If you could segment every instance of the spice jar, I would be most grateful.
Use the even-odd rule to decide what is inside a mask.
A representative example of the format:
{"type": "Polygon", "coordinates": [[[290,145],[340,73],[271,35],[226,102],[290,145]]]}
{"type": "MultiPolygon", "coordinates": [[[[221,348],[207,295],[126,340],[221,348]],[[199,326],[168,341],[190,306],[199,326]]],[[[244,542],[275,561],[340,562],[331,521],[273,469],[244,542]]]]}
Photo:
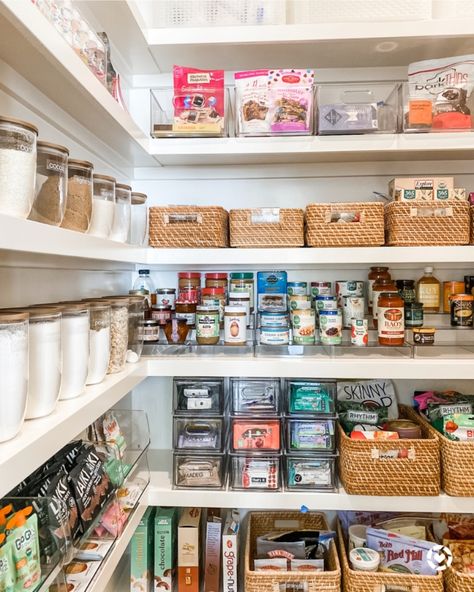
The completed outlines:
{"type": "MultiPolygon", "coordinates": [[[[379,297],[377,310],[378,318],[378,340],[380,345],[385,346],[403,346],[405,339],[404,310],[404,301],[398,292],[394,291],[392,292],[382,292],[379,297]]],[[[376,293],[374,289],[374,298],[376,293]]]]}
{"type": "Polygon", "coordinates": [[[112,228],[115,210],[115,178],[105,175],[93,174],[93,200],[91,222],[89,228],[88,233],[94,236],[104,238],[108,238],[112,228]]]}
{"type": "Polygon", "coordinates": [[[30,123],[17,119],[0,117],[0,213],[26,219],[30,213],[35,194],[35,189],[37,141],[38,129],[30,123]]]}
{"type": "Polygon", "coordinates": [[[372,304],[373,324],[375,329],[377,329],[378,323],[378,300],[382,292],[396,292],[397,288],[394,280],[389,279],[385,278],[378,278],[374,283],[372,289],[372,304]]]}
{"type": "Polygon", "coordinates": [[[145,307],[147,304],[147,300],[146,296],[140,295],[129,296],[128,317],[128,348],[127,361],[131,363],[137,362],[141,357],[143,349],[143,324],[145,320],[145,307]],[[136,354],[131,356],[130,351],[136,354]]]}
{"type": "Polygon", "coordinates": [[[90,321],[89,330],[90,343],[88,373],[86,383],[88,385],[99,384],[104,380],[107,373],[110,357],[111,327],[111,307],[109,303],[103,300],[89,302],[90,321]]]}
{"type": "Polygon", "coordinates": [[[184,319],[187,323],[190,329],[195,327],[195,318],[196,314],[197,300],[188,300],[184,298],[179,297],[175,304],[176,316],[177,320],[184,319]]]}
{"type": "Polygon", "coordinates": [[[451,305],[450,296],[458,294],[465,294],[463,293],[471,294],[471,291],[465,292],[465,286],[464,282],[458,281],[449,281],[443,283],[443,312],[447,313],[451,313],[451,305]]]}
{"type": "Polygon", "coordinates": [[[61,225],[64,215],[66,205],[67,185],[67,174],[69,150],[62,146],[38,140],[37,146],[36,180],[35,199],[28,219],[55,226],[61,225]]]}
{"type": "Polygon", "coordinates": [[[474,296],[469,294],[457,294],[450,297],[451,309],[451,326],[456,327],[473,327],[473,308],[474,296]]]}
{"type": "Polygon", "coordinates": [[[27,402],[28,384],[28,313],[0,313],[0,403],[2,410],[0,414],[0,443],[14,438],[18,434],[23,424],[27,402]]]}
{"type": "Polygon", "coordinates": [[[234,272],[230,274],[230,292],[241,292],[249,294],[250,302],[250,312],[253,313],[255,304],[255,293],[254,274],[251,272],[234,272]]]}
{"type": "Polygon", "coordinates": [[[396,285],[399,292],[405,303],[406,304],[412,303],[416,301],[416,297],[415,280],[405,280],[396,280],[396,285]]]}
{"type": "Polygon", "coordinates": [[[201,273],[197,272],[179,272],[178,275],[178,284],[179,292],[194,290],[198,291],[198,296],[200,296],[201,282],[201,273]]]}
{"type": "Polygon", "coordinates": [[[61,329],[62,363],[62,375],[60,393],[60,400],[71,399],[77,397],[83,393],[85,389],[88,372],[89,356],[89,329],[90,325],[89,314],[89,305],[86,303],[69,303],[61,305],[62,312],[61,329]]]}
{"type": "MultiPolygon", "coordinates": [[[[380,279],[390,280],[391,276],[388,271],[389,267],[378,266],[369,267],[370,269],[368,276],[368,313],[373,315],[373,287],[375,282],[380,279]]],[[[374,318],[376,315],[374,313],[374,318]]]]}
{"type": "Polygon", "coordinates": [[[224,292],[225,298],[227,298],[228,284],[228,277],[227,273],[223,273],[219,272],[220,273],[205,273],[205,288],[223,288],[224,292]]]}
{"type": "Polygon", "coordinates": [[[73,230],[84,233],[88,231],[92,213],[93,187],[92,179],[93,173],[93,164],[87,161],[70,159],[68,161],[68,182],[65,213],[61,225],[62,228],[73,230]]]}
{"type": "Polygon", "coordinates": [[[235,292],[231,291],[229,294],[229,305],[234,306],[240,306],[245,308],[247,317],[246,322],[246,326],[250,326],[250,294],[247,292],[235,292]]]}
{"type": "Polygon", "coordinates": [[[160,288],[156,290],[156,304],[159,306],[169,306],[173,311],[175,307],[176,293],[176,289],[172,288],[160,288]]]}
{"type": "Polygon", "coordinates": [[[164,328],[166,339],[169,344],[185,344],[187,336],[190,329],[190,325],[188,325],[186,319],[182,318],[177,318],[176,316],[172,316],[172,317],[166,324],[164,328]]]}
{"type": "Polygon", "coordinates": [[[145,320],[143,327],[143,339],[146,343],[159,341],[160,333],[160,324],[155,320],[145,320]]]}
{"type": "Polygon", "coordinates": [[[140,246],[144,246],[148,244],[147,238],[148,226],[148,209],[146,205],[147,196],[146,194],[132,191],[131,196],[131,221],[129,238],[129,242],[133,245],[140,246]]]}
{"type": "Polygon", "coordinates": [[[228,305],[225,307],[224,322],[224,341],[225,345],[241,346],[246,344],[247,337],[246,334],[246,324],[247,312],[245,307],[228,305]]]}
{"type": "Polygon", "coordinates": [[[171,319],[172,313],[171,306],[161,305],[156,305],[151,310],[151,319],[157,322],[161,326],[166,325],[167,321],[171,319]]]}
{"type": "Polygon", "coordinates": [[[226,303],[226,295],[225,291],[223,287],[207,287],[203,288],[201,301],[203,305],[208,306],[217,306],[219,310],[220,327],[223,328],[224,320],[224,310],[226,303]]]}
{"type": "Polygon", "coordinates": [[[111,309],[111,342],[110,359],[107,371],[108,374],[120,372],[124,369],[126,361],[128,342],[128,313],[129,299],[126,297],[115,297],[110,299],[111,309]]]}
{"type": "Polygon", "coordinates": [[[405,303],[405,327],[422,327],[424,322],[423,304],[416,302],[409,303],[405,303]]]}
{"type": "Polygon", "coordinates": [[[199,345],[214,345],[218,343],[220,338],[220,333],[219,310],[218,306],[197,306],[196,311],[196,340],[199,345]]]}
{"type": "Polygon", "coordinates": [[[131,211],[131,187],[127,185],[116,183],[115,188],[115,197],[114,216],[112,228],[109,237],[112,240],[119,242],[125,242],[127,241],[130,229],[131,211]]]}

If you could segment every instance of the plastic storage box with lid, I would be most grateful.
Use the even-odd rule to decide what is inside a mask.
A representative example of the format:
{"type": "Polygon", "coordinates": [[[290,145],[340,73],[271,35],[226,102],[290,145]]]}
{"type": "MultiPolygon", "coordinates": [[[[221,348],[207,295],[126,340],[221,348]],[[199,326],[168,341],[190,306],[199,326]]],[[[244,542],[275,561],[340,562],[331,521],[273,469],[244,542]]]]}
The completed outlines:
{"type": "Polygon", "coordinates": [[[336,423],[334,418],[321,417],[321,418],[316,417],[314,418],[288,418],[286,421],[286,438],[286,447],[287,451],[292,453],[297,452],[327,453],[335,450],[336,443],[335,428],[336,423]]]}
{"type": "Polygon", "coordinates": [[[91,220],[88,233],[94,236],[102,238],[109,238],[114,219],[115,207],[115,178],[105,175],[93,174],[93,200],[91,220]]]}
{"type": "Polygon", "coordinates": [[[185,413],[205,415],[221,415],[224,410],[224,379],[218,378],[173,378],[174,404],[174,410],[179,413],[185,413]]]}
{"type": "Polygon", "coordinates": [[[173,421],[173,429],[174,449],[193,451],[203,451],[207,450],[214,451],[222,451],[224,443],[224,419],[221,417],[199,417],[198,419],[188,416],[183,416],[175,415],[173,421]]]}
{"type": "Polygon", "coordinates": [[[285,456],[285,470],[286,488],[290,490],[295,490],[332,491],[336,489],[336,463],[337,455],[333,454],[316,456],[312,455],[303,455],[293,454],[285,456]]]}
{"type": "Polygon", "coordinates": [[[333,135],[377,133],[397,133],[398,129],[400,90],[400,83],[389,83],[367,82],[368,83],[325,84],[318,87],[318,135],[333,135]]]}
{"type": "Polygon", "coordinates": [[[285,381],[286,403],[286,410],[288,414],[305,416],[309,414],[322,415],[335,415],[335,409],[336,387],[336,382],[323,382],[311,380],[299,379],[289,379],[285,381]]]}
{"type": "Polygon", "coordinates": [[[88,231],[91,219],[93,199],[93,184],[92,180],[93,172],[93,164],[88,161],[80,160],[68,159],[68,181],[66,205],[65,211],[61,227],[64,228],[84,233],[88,231]]]}
{"type": "Polygon", "coordinates": [[[269,378],[265,379],[239,378],[230,378],[230,390],[232,398],[232,413],[235,415],[263,415],[268,416],[280,414],[281,405],[280,401],[281,397],[281,383],[280,379],[269,378]]]}
{"type": "Polygon", "coordinates": [[[234,452],[245,451],[254,451],[279,452],[281,448],[281,422],[279,418],[270,418],[250,419],[238,417],[231,418],[231,447],[234,452]]]}
{"type": "Polygon", "coordinates": [[[224,489],[226,480],[226,455],[223,453],[208,453],[192,454],[180,451],[173,454],[174,474],[174,487],[178,489],[224,489]]]}
{"type": "Polygon", "coordinates": [[[115,202],[113,223],[109,237],[112,240],[119,242],[126,242],[130,231],[131,213],[131,188],[129,185],[116,183],[115,188],[115,202]]]}

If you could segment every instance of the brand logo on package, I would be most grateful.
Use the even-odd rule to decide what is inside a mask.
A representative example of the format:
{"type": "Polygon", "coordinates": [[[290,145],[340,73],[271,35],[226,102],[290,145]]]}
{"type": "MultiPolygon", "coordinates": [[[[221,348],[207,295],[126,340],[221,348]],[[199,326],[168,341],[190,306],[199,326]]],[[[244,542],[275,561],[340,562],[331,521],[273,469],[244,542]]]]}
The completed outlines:
{"type": "Polygon", "coordinates": [[[429,551],[427,557],[428,564],[434,569],[438,572],[444,571],[451,566],[453,559],[452,552],[448,547],[440,545],[434,545],[429,551]]]}
{"type": "Polygon", "coordinates": [[[334,126],[337,125],[342,118],[342,115],[332,108],[325,116],[326,121],[330,124],[334,126]]]}
{"type": "Polygon", "coordinates": [[[211,79],[210,73],[204,72],[201,72],[197,73],[188,73],[187,78],[188,85],[189,84],[206,84],[210,83],[211,79]]]}

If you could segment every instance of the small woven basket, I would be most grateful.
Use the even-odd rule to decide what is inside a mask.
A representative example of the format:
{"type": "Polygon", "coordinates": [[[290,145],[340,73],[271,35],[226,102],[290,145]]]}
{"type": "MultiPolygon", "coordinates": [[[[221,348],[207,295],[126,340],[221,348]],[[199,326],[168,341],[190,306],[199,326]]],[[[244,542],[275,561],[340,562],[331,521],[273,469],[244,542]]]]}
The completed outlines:
{"type": "Polygon", "coordinates": [[[219,248],[228,246],[228,212],[221,207],[213,206],[163,206],[163,207],[149,207],[149,246],[160,248],[219,248]]]}
{"type": "Polygon", "coordinates": [[[474,244],[474,206],[470,206],[470,244],[474,244]]]}
{"type": "Polygon", "coordinates": [[[348,494],[379,496],[438,496],[440,489],[440,466],[439,445],[436,437],[419,420],[416,414],[410,408],[400,405],[400,416],[411,419],[421,425],[424,438],[383,441],[371,441],[351,440],[339,425],[339,474],[345,490],[348,494]],[[389,453],[394,450],[402,451],[403,458],[392,458],[389,453]]]}
{"type": "Polygon", "coordinates": [[[433,202],[424,204],[408,204],[400,202],[393,202],[385,206],[386,240],[388,246],[422,246],[465,245],[469,243],[470,237],[470,222],[469,205],[465,202],[456,202],[437,205],[433,202]]]}
{"type": "Polygon", "coordinates": [[[261,208],[262,209],[235,209],[229,211],[230,247],[253,248],[259,248],[304,247],[304,213],[302,209],[261,208]]]}
{"type": "MultiPolygon", "coordinates": [[[[469,497],[474,496],[474,442],[466,442],[452,441],[436,430],[422,415],[418,415],[412,412],[420,418],[422,425],[432,436],[437,438],[440,444],[441,460],[441,488],[449,495],[463,497],[469,497]]],[[[474,588],[470,590],[473,592],[474,588]]]]}
{"type": "Polygon", "coordinates": [[[445,584],[446,592],[474,592],[474,574],[470,574],[462,573],[453,569],[447,569],[445,576],[445,584]]]}
{"type": "Polygon", "coordinates": [[[304,513],[293,511],[286,512],[250,512],[245,549],[245,592],[274,592],[280,590],[280,585],[295,583],[303,583],[306,592],[341,592],[341,571],[335,543],[331,543],[328,558],[327,572],[260,572],[253,571],[253,560],[255,556],[256,542],[257,537],[271,532],[297,529],[328,530],[328,525],[324,514],[312,512],[304,513]]]}
{"type": "Polygon", "coordinates": [[[442,573],[436,576],[419,575],[402,573],[374,572],[356,571],[351,568],[346,548],[346,543],[339,520],[337,524],[339,555],[342,570],[343,592],[380,592],[380,590],[385,590],[384,586],[388,587],[392,586],[411,592],[444,592],[442,573]]]}
{"type": "Polygon", "coordinates": [[[312,247],[346,247],[369,246],[380,246],[384,244],[384,205],[379,203],[353,202],[351,203],[310,204],[306,208],[306,245],[312,247]],[[359,222],[337,222],[340,216],[345,214],[356,214],[359,222]]]}

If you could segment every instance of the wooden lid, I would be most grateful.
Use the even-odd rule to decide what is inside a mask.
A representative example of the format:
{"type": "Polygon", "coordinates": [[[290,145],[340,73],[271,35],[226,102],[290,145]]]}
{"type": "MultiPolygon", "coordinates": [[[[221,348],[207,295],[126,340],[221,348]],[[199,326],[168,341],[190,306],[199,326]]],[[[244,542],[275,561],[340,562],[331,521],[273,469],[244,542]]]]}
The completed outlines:
{"type": "Polygon", "coordinates": [[[37,148],[49,148],[66,153],[68,156],[69,154],[69,150],[68,148],[61,145],[56,144],[45,141],[39,140],[37,143],[37,148]]]}
{"type": "Polygon", "coordinates": [[[20,119],[9,117],[0,116],[0,123],[3,123],[1,122],[16,124],[20,126],[24,127],[37,134],[38,134],[38,129],[36,126],[29,122],[20,119]]]}
{"type": "Polygon", "coordinates": [[[0,324],[19,322],[21,322],[29,319],[29,314],[26,312],[18,312],[16,313],[12,311],[6,312],[0,312],[0,324]]]}
{"type": "Polygon", "coordinates": [[[111,182],[116,183],[116,179],[114,177],[106,175],[100,174],[93,174],[93,180],[105,180],[111,182]]]}
{"type": "Polygon", "coordinates": [[[91,168],[92,168],[93,170],[94,166],[90,161],[84,160],[73,159],[69,159],[68,162],[68,167],[72,168],[76,166],[91,168]]]}

